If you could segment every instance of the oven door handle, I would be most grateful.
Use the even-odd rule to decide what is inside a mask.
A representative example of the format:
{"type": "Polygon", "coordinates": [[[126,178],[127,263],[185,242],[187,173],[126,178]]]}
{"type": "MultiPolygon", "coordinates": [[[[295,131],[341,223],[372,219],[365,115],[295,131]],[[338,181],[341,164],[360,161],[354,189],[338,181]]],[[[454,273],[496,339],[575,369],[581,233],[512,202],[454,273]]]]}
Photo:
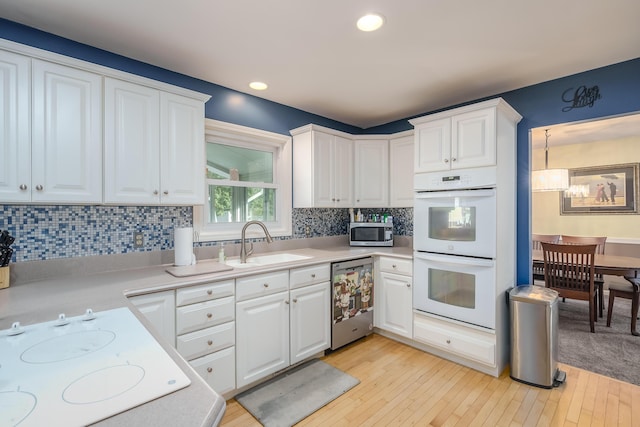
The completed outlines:
{"type": "Polygon", "coordinates": [[[440,191],[434,192],[419,192],[415,193],[415,199],[450,199],[455,197],[474,198],[479,198],[494,197],[496,193],[495,189],[483,189],[481,190],[470,190],[448,191],[444,192],[440,191]]]}
{"type": "Polygon", "coordinates": [[[414,258],[430,261],[446,264],[453,265],[478,266],[479,267],[494,267],[496,262],[492,259],[475,258],[471,257],[457,256],[443,255],[421,252],[414,252],[414,258]]]}

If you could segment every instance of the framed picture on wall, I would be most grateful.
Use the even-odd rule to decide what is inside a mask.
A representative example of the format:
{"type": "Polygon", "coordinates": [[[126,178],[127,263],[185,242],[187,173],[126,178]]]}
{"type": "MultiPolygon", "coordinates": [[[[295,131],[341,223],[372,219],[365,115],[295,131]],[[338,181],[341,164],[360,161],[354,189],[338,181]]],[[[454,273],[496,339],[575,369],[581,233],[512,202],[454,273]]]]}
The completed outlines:
{"type": "Polygon", "coordinates": [[[560,193],[561,215],[584,214],[638,214],[638,185],[639,163],[630,164],[610,165],[593,167],[569,169],[569,190],[560,193]]]}

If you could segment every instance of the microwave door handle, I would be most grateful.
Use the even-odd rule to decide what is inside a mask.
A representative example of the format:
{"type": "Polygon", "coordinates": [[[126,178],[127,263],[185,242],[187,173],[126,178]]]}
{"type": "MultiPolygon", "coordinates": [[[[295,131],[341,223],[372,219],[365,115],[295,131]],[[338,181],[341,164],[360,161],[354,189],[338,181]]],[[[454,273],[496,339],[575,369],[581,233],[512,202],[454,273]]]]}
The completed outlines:
{"type": "Polygon", "coordinates": [[[494,197],[496,193],[494,189],[489,189],[485,190],[458,191],[438,192],[419,192],[415,194],[415,199],[449,199],[453,197],[475,198],[494,197]]]}
{"type": "Polygon", "coordinates": [[[415,252],[413,257],[420,259],[451,265],[464,265],[471,266],[488,267],[492,267],[495,265],[495,261],[490,259],[474,258],[470,257],[454,256],[443,256],[435,254],[430,254],[419,252],[415,252]]]}

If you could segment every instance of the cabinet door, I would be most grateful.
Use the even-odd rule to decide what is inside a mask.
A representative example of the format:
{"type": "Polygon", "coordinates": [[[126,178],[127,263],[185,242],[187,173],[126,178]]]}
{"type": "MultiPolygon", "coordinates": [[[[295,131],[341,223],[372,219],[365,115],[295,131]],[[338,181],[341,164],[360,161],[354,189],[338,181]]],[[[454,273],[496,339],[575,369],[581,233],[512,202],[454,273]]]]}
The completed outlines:
{"type": "Polygon", "coordinates": [[[33,103],[32,118],[33,122],[32,149],[32,202],[93,203],[102,203],[102,77],[96,74],[60,65],[33,59],[32,66],[33,103]]]}
{"type": "Polygon", "coordinates": [[[200,101],[173,94],[162,92],[160,102],[161,180],[161,203],[174,205],[185,204],[204,204],[205,155],[204,138],[204,104],[200,101]]]}
{"type": "Polygon", "coordinates": [[[349,207],[353,206],[354,195],[353,172],[354,155],[353,152],[353,141],[339,136],[334,136],[334,152],[332,161],[334,165],[333,180],[334,178],[334,187],[335,207],[349,207]]]}
{"type": "Polygon", "coordinates": [[[237,337],[236,342],[237,364],[237,388],[242,387],[289,366],[289,300],[288,291],[245,301],[236,304],[236,315],[237,337]]]}
{"type": "Polygon", "coordinates": [[[166,342],[175,347],[175,294],[172,289],[171,291],[167,291],[132,297],[128,299],[149,321],[160,335],[164,338],[166,342]]]}
{"type": "Polygon", "coordinates": [[[496,115],[495,108],[489,108],[457,115],[452,117],[452,135],[451,162],[452,168],[470,168],[482,166],[491,166],[496,164],[496,115]]]}
{"type": "Polygon", "coordinates": [[[231,347],[197,359],[189,361],[190,364],[194,369],[216,393],[223,394],[235,390],[235,348],[231,347]]]}
{"type": "Polygon", "coordinates": [[[438,171],[444,171],[450,169],[450,161],[451,155],[450,151],[451,131],[451,118],[436,120],[420,125],[415,130],[415,158],[414,169],[415,173],[438,171]]]}
{"type": "Polygon", "coordinates": [[[128,82],[105,78],[105,203],[116,203],[157,204],[159,200],[160,158],[159,131],[159,91],[128,82]]]}
{"type": "Polygon", "coordinates": [[[3,51],[0,51],[0,201],[21,202],[28,202],[31,198],[31,132],[30,113],[31,109],[30,98],[30,58],[3,51]]]}
{"type": "Polygon", "coordinates": [[[335,164],[333,160],[334,148],[333,136],[319,132],[313,130],[313,185],[314,207],[334,207],[335,203],[334,187],[335,175],[334,177],[335,164]]]}
{"type": "Polygon", "coordinates": [[[379,316],[379,327],[383,329],[408,338],[412,338],[412,277],[380,272],[381,281],[380,285],[381,293],[378,297],[376,310],[380,311],[379,316]]]}
{"type": "Polygon", "coordinates": [[[407,137],[398,138],[390,141],[390,176],[389,183],[390,189],[389,194],[390,196],[389,207],[412,207],[414,198],[413,182],[414,144],[414,136],[405,136],[407,137]]]}
{"type": "Polygon", "coordinates": [[[388,206],[389,196],[389,142],[386,140],[357,140],[354,142],[355,170],[354,176],[355,186],[355,207],[384,207],[388,206]]]}
{"type": "Polygon", "coordinates": [[[330,347],[330,327],[331,323],[330,310],[331,306],[330,283],[327,282],[296,289],[290,291],[291,303],[290,321],[291,365],[298,362],[330,347]]]}

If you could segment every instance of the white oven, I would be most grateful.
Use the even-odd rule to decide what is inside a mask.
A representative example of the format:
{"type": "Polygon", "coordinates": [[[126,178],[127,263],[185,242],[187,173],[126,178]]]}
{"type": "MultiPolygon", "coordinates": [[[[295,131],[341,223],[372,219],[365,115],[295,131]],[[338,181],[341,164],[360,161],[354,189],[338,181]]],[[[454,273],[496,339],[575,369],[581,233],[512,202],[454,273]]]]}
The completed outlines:
{"type": "Polygon", "coordinates": [[[495,260],[479,258],[428,253],[415,251],[414,256],[414,274],[413,299],[414,309],[491,329],[495,328],[496,271],[495,260]]]}
{"type": "Polygon", "coordinates": [[[496,252],[496,192],[495,188],[442,191],[425,191],[416,193],[414,202],[414,250],[421,251],[488,258],[495,258],[496,252]]]}

